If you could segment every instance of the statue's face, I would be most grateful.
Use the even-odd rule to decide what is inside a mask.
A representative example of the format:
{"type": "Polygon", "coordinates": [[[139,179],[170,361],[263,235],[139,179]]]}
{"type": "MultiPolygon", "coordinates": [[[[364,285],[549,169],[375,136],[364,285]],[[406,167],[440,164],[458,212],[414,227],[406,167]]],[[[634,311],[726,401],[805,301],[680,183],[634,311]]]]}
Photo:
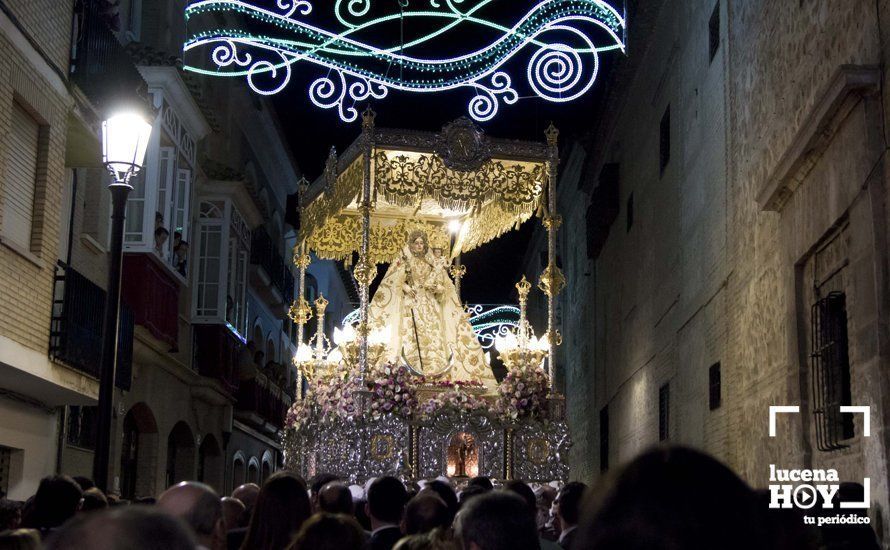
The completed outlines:
{"type": "Polygon", "coordinates": [[[424,241],[421,237],[417,237],[410,245],[411,251],[416,254],[420,254],[425,252],[426,246],[424,241]]]}

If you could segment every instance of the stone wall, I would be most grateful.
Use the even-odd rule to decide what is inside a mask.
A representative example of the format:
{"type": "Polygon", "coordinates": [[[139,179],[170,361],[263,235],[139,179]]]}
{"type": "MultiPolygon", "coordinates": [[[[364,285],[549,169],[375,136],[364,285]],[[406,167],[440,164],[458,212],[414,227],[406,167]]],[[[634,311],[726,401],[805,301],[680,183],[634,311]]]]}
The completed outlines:
{"type": "Polygon", "coordinates": [[[876,84],[866,91],[842,92],[842,110],[832,112],[832,87],[844,65],[854,65],[860,75],[885,61],[877,20],[888,21],[888,5],[833,1],[775,2],[683,2],[668,1],[653,19],[647,44],[633,42],[643,33],[630,32],[629,54],[639,56],[632,76],[624,80],[614,129],[593,132],[588,187],[595,186],[600,167],[607,162],[620,164],[620,210],[598,259],[587,263],[578,242],[586,224],[577,189],[562,186],[559,197],[566,220],[560,243],[569,286],[562,296],[566,390],[574,437],[584,451],[572,454],[573,475],[590,480],[599,472],[599,410],[608,407],[610,467],[659,442],[659,388],[670,384],[669,441],[707,449],[758,488],[766,485],[770,463],[785,467],[836,467],[843,480],[872,479],[872,514],[890,526],[887,516],[887,436],[875,426],[889,420],[886,342],[887,229],[884,121],[886,99],[876,84]],[[839,452],[818,451],[812,419],[809,308],[831,288],[846,292],[853,404],[873,406],[871,439],[861,437],[861,421],[856,421],[856,436],[839,452]],[[800,157],[804,169],[795,172],[788,193],[778,205],[765,204],[762,196],[790,159],[800,157]],[[769,405],[801,404],[802,414],[779,420],[780,438],[766,436],[769,405]],[[659,166],[659,124],[670,106],[670,159],[662,172],[659,166]],[[720,362],[723,396],[719,408],[709,409],[708,370],[720,362]],[[719,46],[712,60],[709,54],[709,23],[715,4],[720,11],[719,46]],[[844,243],[843,252],[832,251],[835,270],[819,266],[819,255],[834,238],[844,243]],[[808,146],[809,127],[817,127],[818,150],[808,146]],[[633,193],[634,223],[628,228],[627,208],[633,193]]]}

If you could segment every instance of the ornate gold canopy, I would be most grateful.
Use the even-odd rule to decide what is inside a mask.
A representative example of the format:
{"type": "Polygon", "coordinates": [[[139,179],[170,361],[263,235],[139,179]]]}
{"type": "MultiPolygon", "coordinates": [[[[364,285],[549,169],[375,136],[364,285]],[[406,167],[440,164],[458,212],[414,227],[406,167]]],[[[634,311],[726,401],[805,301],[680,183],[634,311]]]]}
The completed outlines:
{"type": "MultiPolygon", "coordinates": [[[[465,117],[446,125],[440,133],[377,129],[373,132],[370,158],[371,220],[368,257],[372,263],[387,263],[398,254],[405,242],[406,234],[419,226],[427,230],[433,247],[449,248],[448,224],[454,219],[462,223],[451,254],[473,249],[503,234],[531,217],[539,207],[548,182],[549,148],[543,143],[489,138],[465,117]]],[[[360,138],[338,159],[332,151],[323,175],[315,181],[304,197],[300,240],[321,259],[347,260],[359,250],[362,240],[362,192],[365,162],[362,150],[368,145],[360,138]]]]}

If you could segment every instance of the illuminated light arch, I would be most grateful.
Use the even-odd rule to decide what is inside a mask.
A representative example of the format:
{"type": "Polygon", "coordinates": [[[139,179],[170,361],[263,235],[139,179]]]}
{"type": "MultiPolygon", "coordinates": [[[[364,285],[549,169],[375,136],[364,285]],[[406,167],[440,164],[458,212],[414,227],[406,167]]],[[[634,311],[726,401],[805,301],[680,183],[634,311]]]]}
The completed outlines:
{"type": "Polygon", "coordinates": [[[468,114],[477,121],[488,121],[497,115],[501,104],[514,105],[521,97],[504,65],[521,51],[532,50],[526,66],[526,80],[532,96],[553,102],[566,102],[576,99],[591,89],[599,70],[599,52],[624,49],[625,19],[604,0],[540,0],[511,27],[480,17],[479,12],[496,0],[408,0],[422,7],[379,17],[368,17],[374,0],[336,0],[332,12],[341,27],[336,33],[308,22],[314,7],[310,0],[276,0],[269,10],[245,0],[198,0],[185,8],[188,21],[202,14],[233,12],[270,28],[271,33],[253,34],[237,28],[203,30],[192,33],[183,46],[187,57],[186,70],[213,76],[244,77],[255,92],[268,96],[280,92],[290,83],[293,65],[304,60],[325,70],[308,88],[309,99],[319,108],[336,109],[341,119],[350,123],[358,118],[357,103],[370,99],[384,99],[391,90],[422,93],[432,93],[465,88],[474,93],[468,102],[468,114]],[[472,25],[500,35],[482,48],[439,58],[411,55],[416,48],[444,35],[461,25],[472,25]],[[360,40],[362,34],[399,19],[430,19],[441,26],[406,42],[379,47],[360,40]],[[591,36],[594,31],[605,35],[610,42],[598,47],[591,36]],[[209,66],[189,62],[209,59],[209,66]],[[206,50],[210,55],[201,57],[200,50],[206,50]]]}

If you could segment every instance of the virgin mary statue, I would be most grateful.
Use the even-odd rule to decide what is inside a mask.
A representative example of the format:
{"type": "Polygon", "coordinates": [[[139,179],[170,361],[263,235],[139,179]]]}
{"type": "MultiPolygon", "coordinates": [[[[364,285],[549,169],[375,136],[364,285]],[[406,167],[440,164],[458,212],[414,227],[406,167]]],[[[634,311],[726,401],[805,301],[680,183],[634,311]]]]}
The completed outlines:
{"type": "Polygon", "coordinates": [[[371,328],[390,327],[390,339],[386,347],[387,358],[391,364],[405,364],[412,370],[431,379],[458,381],[478,381],[492,391],[496,386],[496,381],[484,357],[482,349],[459,299],[454,285],[446,271],[448,263],[445,258],[430,251],[428,236],[423,230],[410,232],[406,245],[399,256],[391,263],[370,304],[369,321],[371,328]]]}

